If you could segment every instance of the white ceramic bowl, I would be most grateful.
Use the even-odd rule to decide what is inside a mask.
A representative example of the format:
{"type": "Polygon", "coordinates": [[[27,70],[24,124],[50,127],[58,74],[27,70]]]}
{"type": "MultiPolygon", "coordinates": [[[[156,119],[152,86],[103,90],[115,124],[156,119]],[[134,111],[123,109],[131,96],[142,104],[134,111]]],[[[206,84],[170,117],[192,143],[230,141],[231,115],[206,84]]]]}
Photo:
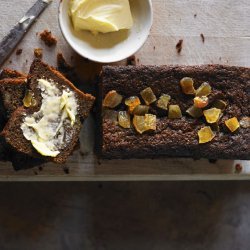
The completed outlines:
{"type": "Polygon", "coordinates": [[[120,61],[136,53],[144,44],[150,32],[153,20],[153,13],[151,0],[130,0],[131,10],[134,21],[133,29],[129,30],[121,30],[121,31],[104,34],[99,34],[95,37],[91,32],[87,31],[75,32],[72,25],[71,20],[68,14],[69,4],[69,0],[62,0],[59,9],[59,21],[60,27],[65,38],[72,48],[80,55],[93,61],[104,63],[108,63],[120,61]]]}

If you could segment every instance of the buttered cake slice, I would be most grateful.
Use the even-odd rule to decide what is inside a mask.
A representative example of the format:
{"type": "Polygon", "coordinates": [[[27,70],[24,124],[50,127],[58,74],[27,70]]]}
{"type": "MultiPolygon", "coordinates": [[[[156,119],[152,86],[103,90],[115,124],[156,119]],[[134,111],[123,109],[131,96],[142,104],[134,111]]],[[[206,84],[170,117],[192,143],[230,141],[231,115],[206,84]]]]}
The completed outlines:
{"type": "Polygon", "coordinates": [[[58,163],[64,163],[76,147],[78,143],[82,122],[88,115],[93,105],[95,98],[78,90],[75,86],[57,71],[39,60],[35,60],[31,66],[30,73],[28,79],[28,90],[24,99],[24,106],[19,108],[13,113],[3,131],[2,134],[8,144],[17,151],[36,158],[45,158],[50,161],[58,163]]]}

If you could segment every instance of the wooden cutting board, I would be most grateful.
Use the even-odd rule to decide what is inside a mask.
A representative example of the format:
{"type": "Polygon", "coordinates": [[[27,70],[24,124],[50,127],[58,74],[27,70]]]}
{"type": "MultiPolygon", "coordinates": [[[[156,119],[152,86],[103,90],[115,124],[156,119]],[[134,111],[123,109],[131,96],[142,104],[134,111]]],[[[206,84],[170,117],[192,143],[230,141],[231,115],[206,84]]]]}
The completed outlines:
{"type": "MultiPolygon", "coordinates": [[[[210,0],[204,1],[198,0],[153,0],[154,16],[154,23],[149,37],[145,45],[136,55],[137,64],[177,64],[188,65],[217,63],[222,64],[250,67],[250,0],[235,0],[210,0]],[[179,55],[176,51],[175,46],[180,39],[183,39],[183,49],[179,55]],[[203,41],[200,34],[205,36],[203,41]]],[[[93,153],[94,139],[94,117],[89,117],[84,126],[81,136],[81,149],[75,153],[64,166],[60,166],[52,164],[47,164],[40,169],[36,168],[15,172],[9,163],[0,163],[0,181],[80,181],[87,180],[91,181],[108,180],[122,181],[127,180],[213,180],[250,179],[250,161],[242,161],[221,160],[211,164],[207,160],[177,159],[139,160],[128,160],[98,161],[93,153]],[[238,162],[243,166],[240,173],[236,171],[235,166],[238,162]]],[[[93,76],[100,70],[101,65],[87,62],[75,54],[62,37],[58,24],[58,0],[54,0],[52,4],[41,16],[18,47],[24,50],[18,57],[14,52],[4,66],[27,72],[33,57],[33,49],[39,47],[44,49],[44,60],[52,65],[56,65],[56,56],[58,52],[62,52],[69,63],[75,64],[82,76],[82,89],[94,90],[93,76]],[[39,38],[38,33],[48,28],[58,39],[58,45],[54,48],[46,48],[39,38]]],[[[13,0],[11,1],[0,1],[1,16],[0,39],[4,36],[34,2],[29,0],[13,0]]]]}

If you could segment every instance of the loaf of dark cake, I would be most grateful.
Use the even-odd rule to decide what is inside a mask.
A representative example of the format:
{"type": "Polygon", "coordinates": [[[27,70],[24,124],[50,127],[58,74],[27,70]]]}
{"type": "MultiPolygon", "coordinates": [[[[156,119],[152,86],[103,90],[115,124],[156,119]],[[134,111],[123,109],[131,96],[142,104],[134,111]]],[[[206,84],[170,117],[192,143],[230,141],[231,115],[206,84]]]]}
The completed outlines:
{"type": "MultiPolygon", "coordinates": [[[[250,159],[250,131],[249,124],[239,128],[236,132],[231,133],[225,125],[225,121],[230,118],[235,117],[240,121],[245,118],[249,121],[250,111],[250,68],[216,65],[206,65],[202,66],[130,66],[120,67],[104,66],[100,79],[98,98],[98,123],[97,148],[101,157],[110,159],[117,158],[150,158],[166,156],[169,157],[191,157],[197,159],[201,158],[216,159],[250,159]],[[144,103],[139,93],[147,87],[151,87],[157,99],[163,94],[171,95],[171,104],[178,104],[183,114],[182,118],[178,119],[170,119],[159,111],[153,102],[150,108],[150,113],[157,116],[156,130],[139,134],[133,126],[127,129],[121,127],[111,119],[102,116],[102,112],[103,108],[102,101],[109,91],[116,90],[124,99],[132,96],[136,96],[140,97],[142,103],[144,103]],[[200,144],[198,138],[198,132],[202,127],[207,126],[205,118],[195,119],[187,114],[186,110],[193,105],[193,97],[183,93],[180,84],[180,80],[185,77],[193,78],[195,90],[204,82],[208,82],[213,89],[208,99],[210,104],[217,100],[224,100],[227,104],[222,116],[218,123],[219,131],[215,132],[215,137],[210,142],[200,144]]],[[[117,111],[126,110],[124,102],[114,109],[117,111]]]]}
{"type": "MultiPolygon", "coordinates": [[[[48,161],[52,161],[58,163],[64,163],[78,144],[81,124],[88,115],[93,105],[95,98],[89,94],[85,94],[74,87],[75,86],[57,71],[39,60],[36,60],[32,63],[27,83],[29,93],[31,94],[35,104],[29,107],[19,107],[11,116],[2,133],[2,135],[6,142],[12,150],[22,153],[34,158],[39,158],[48,161]],[[21,127],[26,117],[30,117],[41,110],[42,102],[43,104],[42,90],[38,86],[38,81],[40,78],[53,83],[58,92],[56,95],[62,94],[64,90],[74,94],[74,97],[77,103],[77,113],[75,122],[72,127],[65,117],[65,123],[62,124],[64,133],[62,136],[63,140],[62,148],[58,149],[60,152],[57,156],[53,157],[43,156],[34,148],[31,142],[25,138],[21,127]]],[[[53,124],[48,124],[48,130],[49,126],[53,126],[53,124]]],[[[50,108],[53,109],[53,103],[50,108]]],[[[49,86],[47,91],[50,91],[49,86]]],[[[40,119],[38,116],[36,119],[40,119]]],[[[53,115],[53,110],[51,114],[53,115]]]]}

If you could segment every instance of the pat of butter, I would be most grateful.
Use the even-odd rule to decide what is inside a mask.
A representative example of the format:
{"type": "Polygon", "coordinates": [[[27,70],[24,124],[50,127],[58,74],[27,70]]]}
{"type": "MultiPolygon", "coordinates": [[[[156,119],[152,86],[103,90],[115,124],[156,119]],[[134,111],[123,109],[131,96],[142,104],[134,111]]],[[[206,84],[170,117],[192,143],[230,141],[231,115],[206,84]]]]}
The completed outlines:
{"type": "Polygon", "coordinates": [[[64,90],[60,90],[54,82],[43,79],[38,79],[38,86],[41,90],[42,100],[42,104],[40,110],[29,116],[25,117],[24,121],[21,127],[25,138],[31,142],[33,146],[41,155],[46,156],[55,157],[60,154],[60,150],[68,143],[65,142],[65,138],[69,139],[69,135],[66,136],[64,126],[72,126],[75,124],[77,112],[78,105],[75,97],[73,92],[68,89],[64,90]]]}
{"type": "Polygon", "coordinates": [[[99,32],[104,33],[112,32],[117,31],[124,29],[129,29],[133,26],[133,21],[129,1],[127,0],[70,0],[70,9],[69,13],[72,18],[73,25],[76,30],[87,30],[91,31],[95,34],[99,32]]]}

